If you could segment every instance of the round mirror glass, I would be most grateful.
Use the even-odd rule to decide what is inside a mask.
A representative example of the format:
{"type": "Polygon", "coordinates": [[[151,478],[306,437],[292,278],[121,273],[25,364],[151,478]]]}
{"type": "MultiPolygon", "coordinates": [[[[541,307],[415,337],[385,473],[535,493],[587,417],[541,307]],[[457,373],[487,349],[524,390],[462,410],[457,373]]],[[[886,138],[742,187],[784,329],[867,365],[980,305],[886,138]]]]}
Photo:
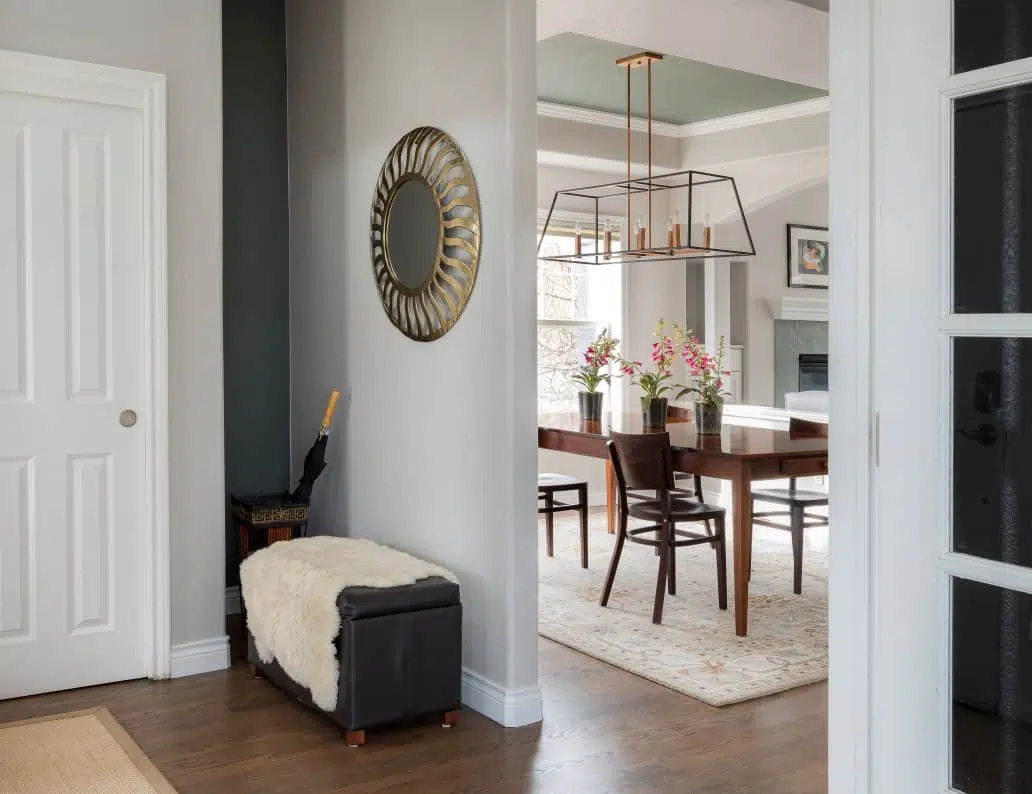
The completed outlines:
{"type": "Polygon", "coordinates": [[[419,179],[408,179],[399,186],[389,208],[386,226],[385,245],[388,261],[398,280],[405,287],[412,290],[418,290],[431,274],[437,262],[439,241],[440,213],[433,194],[428,184],[419,179]]]}

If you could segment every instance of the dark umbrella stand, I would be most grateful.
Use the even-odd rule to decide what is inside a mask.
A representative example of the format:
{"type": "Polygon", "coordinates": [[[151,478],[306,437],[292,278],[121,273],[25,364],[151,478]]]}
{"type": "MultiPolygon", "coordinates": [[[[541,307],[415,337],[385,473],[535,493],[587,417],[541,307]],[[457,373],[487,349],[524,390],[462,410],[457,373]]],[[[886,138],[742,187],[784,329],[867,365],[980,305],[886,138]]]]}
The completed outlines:
{"type": "Polygon", "coordinates": [[[305,457],[303,470],[295,489],[288,493],[243,497],[230,496],[232,514],[239,530],[239,561],[243,561],[253,549],[259,548],[277,541],[306,536],[311,495],[316,481],[326,466],[326,450],[330,426],[340,392],[334,390],[330,396],[317,437],[305,457]]]}

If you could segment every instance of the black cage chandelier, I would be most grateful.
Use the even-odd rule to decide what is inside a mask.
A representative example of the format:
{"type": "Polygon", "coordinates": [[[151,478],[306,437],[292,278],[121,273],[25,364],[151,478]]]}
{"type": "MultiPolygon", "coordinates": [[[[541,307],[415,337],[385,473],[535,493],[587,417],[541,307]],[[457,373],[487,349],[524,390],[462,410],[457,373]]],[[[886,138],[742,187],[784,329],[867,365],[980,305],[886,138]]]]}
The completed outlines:
{"type": "Polygon", "coordinates": [[[556,191],[543,226],[537,249],[539,260],[588,264],[607,264],[661,261],[683,261],[720,257],[754,256],[756,251],[734,177],[695,170],[653,174],[652,63],[663,59],[660,53],[642,52],[619,59],[615,63],[626,70],[627,99],[626,110],[627,149],[627,179],[619,181],[556,191]],[[632,178],[631,70],[644,66],[646,70],[647,94],[647,176],[632,178]],[[744,235],[741,240],[745,245],[723,247],[714,243],[711,223],[705,209],[705,198],[721,193],[718,198],[736,208],[744,235]],[[553,222],[557,209],[562,213],[565,204],[576,204],[585,220],[575,225],[573,253],[541,254],[541,247],[551,228],[559,224],[568,229],[568,222],[553,222]],[[614,251],[612,226],[607,218],[622,211],[626,228],[620,236],[621,245],[614,251]],[[654,208],[662,199],[670,211],[665,226],[661,231],[655,229],[654,208]],[[619,206],[618,212],[604,212],[605,207],[619,206]],[[634,206],[640,210],[631,227],[634,206]]]}

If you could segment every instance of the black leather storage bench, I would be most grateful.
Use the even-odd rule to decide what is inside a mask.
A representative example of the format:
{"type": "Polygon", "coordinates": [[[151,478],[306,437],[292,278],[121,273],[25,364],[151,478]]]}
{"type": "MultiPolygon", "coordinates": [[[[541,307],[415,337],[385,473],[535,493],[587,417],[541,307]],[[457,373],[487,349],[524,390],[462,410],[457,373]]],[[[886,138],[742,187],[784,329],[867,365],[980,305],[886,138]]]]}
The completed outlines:
{"type": "Polygon", "coordinates": [[[446,727],[455,723],[461,699],[462,618],[459,585],[440,577],[430,577],[408,585],[388,588],[354,587],[344,589],[336,601],[342,623],[336,645],[340,671],[336,709],[329,713],[315,706],[308,689],[292,680],[275,660],[267,664],[259,659],[252,636],[248,631],[248,659],[257,675],[263,676],[306,705],[330,717],[346,731],[348,744],[357,747],[365,742],[365,731],[435,713],[446,727]]]}

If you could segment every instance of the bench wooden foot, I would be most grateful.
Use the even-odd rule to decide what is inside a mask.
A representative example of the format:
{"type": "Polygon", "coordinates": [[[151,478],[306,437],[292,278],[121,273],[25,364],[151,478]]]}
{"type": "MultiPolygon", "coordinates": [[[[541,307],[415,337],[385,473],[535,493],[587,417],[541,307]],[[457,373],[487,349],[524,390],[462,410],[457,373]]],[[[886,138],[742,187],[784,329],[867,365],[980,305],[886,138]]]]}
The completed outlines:
{"type": "Polygon", "coordinates": [[[264,675],[260,668],[255,664],[251,664],[250,668],[253,678],[264,678],[264,675]]]}
{"type": "Polygon", "coordinates": [[[441,724],[443,728],[449,728],[457,724],[459,716],[459,711],[455,710],[446,712],[442,715],[441,724]]]}
{"type": "Polygon", "coordinates": [[[354,748],[364,745],[366,740],[365,730],[357,730],[353,731],[346,731],[345,738],[349,747],[354,748]]]}

